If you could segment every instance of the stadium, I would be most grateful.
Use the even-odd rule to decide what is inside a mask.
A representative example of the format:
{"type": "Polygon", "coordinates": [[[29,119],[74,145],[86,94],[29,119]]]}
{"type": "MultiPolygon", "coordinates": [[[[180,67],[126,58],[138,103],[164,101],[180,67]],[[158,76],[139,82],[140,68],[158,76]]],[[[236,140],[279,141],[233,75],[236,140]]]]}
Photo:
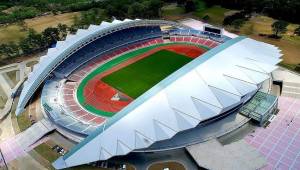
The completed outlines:
{"type": "Polygon", "coordinates": [[[89,163],[117,159],[130,153],[165,152],[203,142],[209,139],[202,136],[218,132],[217,138],[243,125],[244,119],[228,127],[216,128],[219,124],[240,112],[250,118],[257,120],[258,124],[262,125],[269,120],[277,106],[277,98],[260,91],[269,88],[268,84],[272,79],[271,73],[276,69],[276,65],[281,61],[281,53],[277,47],[242,36],[237,36],[229,33],[222,29],[205,24],[196,28],[182,23],[162,20],[134,20],[126,19],[122,21],[103,22],[99,25],[91,25],[87,30],[81,29],[74,35],[68,35],[65,41],[58,41],[55,47],[48,49],[48,53],[40,59],[24,83],[16,111],[17,116],[22,113],[32,97],[41,91],[41,105],[44,116],[49,119],[60,133],[78,144],[52,164],[57,170],[89,163]],[[247,105],[257,99],[261,100],[265,99],[269,102],[262,112],[251,114],[247,105]],[[208,126],[216,131],[207,130],[208,126]]]}

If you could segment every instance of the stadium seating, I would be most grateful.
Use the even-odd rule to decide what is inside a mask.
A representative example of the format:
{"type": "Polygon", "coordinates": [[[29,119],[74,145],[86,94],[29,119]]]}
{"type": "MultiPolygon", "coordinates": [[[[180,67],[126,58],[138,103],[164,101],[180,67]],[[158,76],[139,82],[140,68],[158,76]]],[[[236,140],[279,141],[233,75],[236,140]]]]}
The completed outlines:
{"type": "MultiPolygon", "coordinates": [[[[115,32],[98,39],[79,50],[63,62],[55,71],[56,77],[46,81],[42,94],[42,104],[47,114],[58,126],[81,135],[85,136],[91,133],[96,128],[105,122],[106,118],[104,117],[94,115],[83,109],[77,101],[75,91],[78,83],[88,74],[94,69],[114,58],[127,52],[141,48],[165,42],[162,38],[162,33],[159,27],[136,27],[115,32]]],[[[171,42],[185,42],[197,44],[212,48],[220,44],[225,39],[220,39],[220,37],[214,37],[208,36],[197,30],[181,29],[176,30],[171,30],[169,33],[171,42]]],[[[104,107],[113,107],[115,106],[108,105],[104,107]]]]}
{"type": "Polygon", "coordinates": [[[78,82],[88,73],[93,69],[97,68],[100,65],[98,64],[103,64],[103,63],[108,61],[108,60],[113,58],[119,55],[130,51],[135,50],[138,48],[146,47],[147,46],[156,44],[163,43],[163,42],[162,38],[154,38],[154,39],[138,42],[139,43],[134,43],[128,46],[115,49],[115,50],[109,53],[105,53],[96,57],[95,57],[86,64],[82,65],[81,67],[77,69],[66,78],[71,81],[78,82]]]}
{"type": "MultiPolygon", "coordinates": [[[[45,82],[42,94],[42,104],[46,112],[51,119],[59,126],[67,130],[74,132],[83,136],[85,136],[89,134],[106,120],[106,118],[100,116],[96,116],[82,109],[80,105],[77,102],[74,96],[76,96],[75,92],[76,82],[80,81],[87,74],[93,69],[97,67],[105,62],[110,59],[126,52],[147,46],[163,42],[162,38],[158,38],[154,38],[145,40],[144,39],[134,43],[120,47],[116,47],[115,49],[110,52],[101,53],[101,54],[86,61],[90,61],[84,63],[86,64],[81,64],[84,60],[79,58],[71,59],[67,61],[63,64],[66,69],[59,68],[57,72],[67,77],[67,79],[73,82],[64,82],[67,80],[63,78],[56,77],[45,82]],[[81,65],[82,66],[72,68],[67,65],[81,65]]],[[[77,53],[76,57],[80,56],[77,53]]]]}
{"type": "Polygon", "coordinates": [[[220,43],[217,42],[209,39],[195,37],[187,36],[171,36],[170,39],[171,42],[188,42],[201,45],[205,46],[209,48],[213,48],[220,44],[220,43]]]}
{"type": "Polygon", "coordinates": [[[216,34],[210,33],[203,31],[196,30],[192,29],[173,29],[175,30],[170,30],[169,33],[170,36],[192,36],[206,39],[210,39],[219,43],[222,43],[230,39],[230,38],[223,35],[221,36],[216,34]]]}
{"type": "Polygon", "coordinates": [[[162,36],[162,33],[159,27],[155,26],[147,27],[135,27],[126,29],[112,33],[97,39],[89,44],[80,49],[75,53],[63,62],[55,71],[56,75],[63,76],[67,77],[70,73],[83,64],[87,62],[93,58],[113,49],[117,48],[124,47],[129,44],[131,44],[135,42],[139,42],[143,40],[151,39],[162,36]]]}
{"type": "Polygon", "coordinates": [[[91,120],[90,116],[86,117],[83,115],[91,115],[83,110],[75,112],[70,110],[71,106],[74,110],[77,106],[77,104],[74,100],[73,93],[69,93],[74,90],[75,84],[71,84],[67,83],[67,84],[57,79],[51,79],[46,82],[42,92],[41,101],[45,111],[49,118],[53,120],[57,126],[62,128],[76,133],[82,136],[86,136],[90,134],[95,128],[102,124],[106,120],[103,118],[95,116],[91,122],[87,122],[86,120],[91,120]],[[67,100],[69,103],[65,105],[61,101],[62,98],[66,103],[67,100]],[[75,114],[81,112],[81,118],[75,114]],[[62,95],[63,98],[59,97],[62,95]]]}

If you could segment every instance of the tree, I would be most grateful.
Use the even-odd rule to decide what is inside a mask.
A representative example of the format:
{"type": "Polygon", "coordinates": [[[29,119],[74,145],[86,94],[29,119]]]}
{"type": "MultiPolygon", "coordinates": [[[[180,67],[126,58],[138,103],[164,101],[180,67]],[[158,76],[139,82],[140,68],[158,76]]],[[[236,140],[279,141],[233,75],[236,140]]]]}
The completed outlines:
{"type": "Polygon", "coordinates": [[[136,2],[133,3],[133,4],[129,6],[128,11],[128,13],[129,17],[134,18],[140,17],[144,17],[145,15],[144,16],[145,7],[142,3],[136,2]]]}
{"type": "Polygon", "coordinates": [[[43,38],[45,41],[48,47],[54,44],[59,40],[60,40],[59,32],[58,28],[49,27],[47,28],[42,32],[43,38]]]}
{"type": "Polygon", "coordinates": [[[185,4],[185,11],[186,13],[191,12],[196,10],[196,5],[194,1],[192,0],[187,0],[185,4]]]}
{"type": "Polygon", "coordinates": [[[177,0],[177,5],[179,6],[183,6],[185,4],[185,0],[177,0]]]}
{"type": "Polygon", "coordinates": [[[46,44],[43,38],[42,34],[37,33],[37,32],[32,29],[29,29],[29,31],[28,36],[24,39],[20,41],[19,45],[23,53],[26,54],[32,53],[38,51],[39,51],[46,48],[48,46],[44,45],[46,44]]]}
{"type": "Polygon", "coordinates": [[[210,18],[210,16],[208,15],[206,15],[201,18],[206,22],[208,22],[210,18]]]}
{"type": "Polygon", "coordinates": [[[300,26],[298,27],[294,30],[294,34],[298,35],[299,37],[300,35],[300,26]]]}
{"type": "Polygon", "coordinates": [[[162,5],[162,1],[158,0],[148,0],[150,1],[145,1],[147,5],[144,4],[145,7],[147,7],[144,12],[145,17],[147,16],[149,18],[153,18],[160,17],[161,15],[161,10],[163,3],[162,5]]]}
{"type": "Polygon", "coordinates": [[[279,21],[275,21],[272,25],[272,29],[274,33],[275,37],[279,37],[278,35],[286,32],[287,30],[288,23],[286,21],[280,20],[279,21]]]}
{"type": "Polygon", "coordinates": [[[59,23],[57,27],[60,34],[60,40],[64,40],[67,35],[68,26],[65,24],[63,24],[59,23]]]}
{"type": "Polygon", "coordinates": [[[0,47],[0,55],[3,56],[11,57],[18,56],[20,53],[18,45],[14,43],[11,43],[7,44],[1,44],[0,47]]]}
{"type": "Polygon", "coordinates": [[[77,27],[75,25],[71,25],[68,29],[68,30],[71,34],[75,34],[77,31],[77,27]]]}
{"type": "Polygon", "coordinates": [[[234,28],[235,30],[239,30],[242,25],[243,25],[245,21],[242,19],[238,19],[234,20],[231,24],[234,28]]]}

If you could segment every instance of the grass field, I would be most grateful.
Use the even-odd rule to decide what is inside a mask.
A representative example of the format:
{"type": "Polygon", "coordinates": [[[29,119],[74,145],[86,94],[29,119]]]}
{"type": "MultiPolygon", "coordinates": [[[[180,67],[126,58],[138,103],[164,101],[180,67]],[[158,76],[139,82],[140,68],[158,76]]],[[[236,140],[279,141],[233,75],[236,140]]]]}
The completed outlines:
{"type": "Polygon", "coordinates": [[[38,17],[31,19],[27,19],[26,18],[25,23],[29,29],[30,27],[38,32],[42,32],[45,29],[49,27],[56,27],[59,23],[68,25],[68,26],[72,25],[74,21],[73,20],[74,16],[78,16],[81,14],[78,12],[74,12],[70,13],[66,13],[57,15],[49,15],[38,17]]]}
{"type": "Polygon", "coordinates": [[[56,152],[52,150],[51,146],[47,145],[49,144],[43,143],[41,144],[36,147],[35,146],[35,151],[39,153],[42,157],[46,159],[50,162],[52,162],[56,160],[56,159],[60,157],[60,155],[56,152]]]}
{"type": "Polygon", "coordinates": [[[136,98],[166,77],[178,69],[192,60],[192,58],[169,51],[165,50],[161,50],[147,57],[136,62],[113,73],[103,78],[102,80],[113,87],[133,98],[136,98]]]}
{"type": "Polygon", "coordinates": [[[193,13],[193,14],[201,19],[208,14],[209,18],[208,22],[211,24],[220,26],[221,25],[222,25],[224,18],[226,13],[231,11],[231,10],[224,8],[223,8],[219,6],[213,6],[209,8],[202,8],[193,13]]]}
{"type": "Polygon", "coordinates": [[[181,7],[177,6],[177,3],[173,3],[171,4],[170,4],[163,6],[161,10],[162,12],[162,17],[168,20],[174,20],[181,19],[183,14],[185,13],[183,12],[185,12],[183,7],[181,7]]]}
{"type": "Polygon", "coordinates": [[[12,42],[18,42],[23,38],[25,38],[28,33],[25,29],[24,31],[21,26],[17,24],[13,24],[5,26],[0,26],[0,44],[2,44],[12,42]]]}
{"type": "Polygon", "coordinates": [[[67,13],[56,15],[48,15],[25,20],[25,22],[24,27],[18,24],[11,24],[3,26],[0,26],[0,40],[1,40],[0,44],[5,43],[14,42],[16,43],[27,36],[28,32],[25,28],[25,27],[34,29],[38,32],[41,32],[48,27],[55,27],[60,23],[65,24],[69,26],[73,24],[73,18],[74,16],[78,16],[81,14],[78,12],[73,12],[71,13],[67,13]]]}
{"type": "Polygon", "coordinates": [[[271,24],[276,21],[272,18],[265,16],[258,15],[253,17],[242,26],[240,30],[240,34],[249,36],[250,37],[254,39],[275,45],[281,49],[283,54],[283,63],[287,64],[291,64],[291,65],[300,63],[300,38],[299,36],[295,36],[293,35],[294,29],[298,27],[298,25],[294,24],[290,24],[287,28],[287,33],[283,34],[281,39],[275,39],[269,38],[265,36],[259,36],[259,34],[264,34],[269,35],[273,34],[271,24]]]}

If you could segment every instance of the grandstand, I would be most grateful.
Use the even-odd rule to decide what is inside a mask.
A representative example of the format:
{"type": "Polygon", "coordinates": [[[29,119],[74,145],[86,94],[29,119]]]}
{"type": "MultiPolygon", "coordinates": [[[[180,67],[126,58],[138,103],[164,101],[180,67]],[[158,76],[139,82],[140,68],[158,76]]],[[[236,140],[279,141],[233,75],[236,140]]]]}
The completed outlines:
{"type": "MultiPolygon", "coordinates": [[[[257,92],[261,88],[264,81],[270,78],[270,74],[276,67],[281,55],[276,47],[244,37],[231,38],[224,35],[194,29],[175,22],[156,20],[131,20],[127,19],[123,21],[116,20],[111,23],[104,22],[100,25],[92,25],[86,30],[80,30],[74,35],[68,35],[65,41],[57,42],[56,47],[48,50],[47,56],[43,56],[30,75],[24,85],[17,108],[16,115],[21,114],[29,100],[38,88],[42,86],[41,104],[45,117],[49,118],[60,132],[75,142],[82,142],[73,149],[54,163],[54,167],[59,169],[108,159],[112,157],[125,155],[129,152],[166,149],[178,147],[184,147],[196,139],[178,137],[201,131],[202,125],[211,123],[238,111],[244,103],[248,102],[257,92]],[[153,57],[159,53],[158,59],[152,64],[145,64],[138,67],[133,66],[153,57]],[[168,67],[169,72],[164,73],[165,69],[157,70],[158,63],[168,67]],[[138,83],[148,83],[142,90],[138,90],[138,83]],[[186,139],[182,144],[169,142],[170,138],[174,141],[186,139]],[[163,61],[159,61],[160,56],[169,56],[163,61]],[[133,74],[126,72],[132,68],[136,69],[133,74]],[[161,28],[167,25],[173,29],[167,30],[161,28]],[[120,76],[132,76],[128,78],[124,77],[122,83],[120,76]],[[137,80],[134,85],[129,85],[132,80],[137,80]],[[145,68],[146,73],[136,68],[145,68]],[[126,89],[122,88],[121,83],[127,85],[126,89]],[[156,81],[149,83],[150,78],[156,81]],[[84,157],[79,155],[90,153],[84,157]],[[165,141],[162,146],[159,141],[165,141]],[[176,65],[171,69],[172,63],[176,65]],[[142,77],[139,81],[137,77],[142,77]]],[[[229,128],[238,128],[237,124],[229,128]]]]}
{"type": "MultiPolygon", "coordinates": [[[[189,30],[170,31],[170,38],[168,42],[164,42],[162,38],[162,32],[157,30],[160,27],[149,27],[151,28],[128,29],[121,33],[117,32],[109,35],[109,37],[97,41],[90,44],[71,56],[60,65],[54,72],[56,77],[55,81],[61,82],[61,94],[60,99],[56,102],[58,106],[54,106],[54,108],[61,108],[56,112],[63,113],[63,119],[52,119],[56,122],[63,128],[67,127],[67,129],[83,136],[89,135],[91,131],[103,123],[116,112],[120,110],[132,101],[123,103],[107,101],[107,98],[102,97],[97,100],[92,96],[95,89],[88,89],[93,93],[88,95],[88,100],[102,109],[87,108],[84,99],[78,98],[76,91],[78,87],[82,86],[81,81],[96,69],[113,60],[125,54],[148,47],[157,47],[172,45],[178,43],[184,45],[184,43],[189,44],[199,45],[206,50],[213,48],[219,45],[224,39],[218,41],[211,40],[210,37],[203,35],[200,31],[194,30],[193,31],[189,30]],[[111,46],[102,46],[107,39],[115,39],[112,37],[117,37],[111,46]],[[142,32],[144,36],[130,36],[135,31],[142,32]],[[128,41],[123,35],[129,34],[130,44],[128,41]],[[67,125],[71,123],[71,127],[67,125]],[[94,48],[97,47],[104,47],[102,48],[94,48]],[[70,121],[67,124],[66,121],[70,121]],[[91,52],[89,52],[91,47],[91,52]],[[111,50],[106,50],[108,48],[111,50]],[[74,121],[79,123],[74,123],[74,121]]],[[[51,117],[53,112],[48,112],[48,116],[51,117]]],[[[83,81],[83,85],[88,82],[83,81]]],[[[109,92],[103,92],[100,92],[104,94],[109,92]]],[[[49,105],[46,101],[45,103],[49,105]]]]}

